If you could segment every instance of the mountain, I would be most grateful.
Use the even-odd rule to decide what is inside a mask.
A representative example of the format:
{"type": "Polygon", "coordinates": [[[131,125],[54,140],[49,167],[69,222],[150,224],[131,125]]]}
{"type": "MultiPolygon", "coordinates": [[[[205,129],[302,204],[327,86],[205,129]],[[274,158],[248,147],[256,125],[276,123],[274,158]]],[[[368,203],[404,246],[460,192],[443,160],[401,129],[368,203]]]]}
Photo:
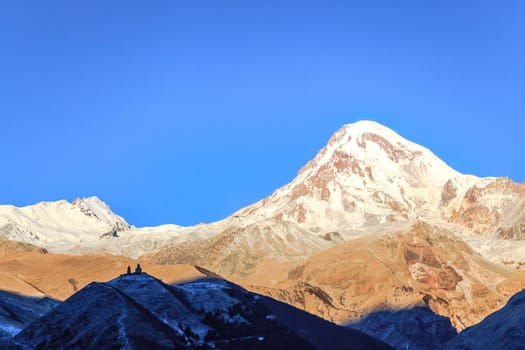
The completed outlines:
{"type": "MultiPolygon", "coordinates": [[[[138,229],[131,226],[96,197],[77,199],[72,204],[65,201],[42,203],[20,208],[8,205],[0,205],[0,238],[28,242],[45,248],[56,253],[77,254],[89,254],[101,251],[136,258],[153,251],[191,241],[211,239],[229,230],[254,232],[254,226],[286,226],[282,237],[292,231],[298,237],[306,231],[318,237],[334,233],[347,240],[383,231],[397,224],[410,224],[419,220],[449,229],[467,241],[474,249],[493,261],[515,267],[525,264],[525,183],[517,184],[506,178],[480,178],[470,175],[463,175],[452,169],[429,150],[405,139],[386,127],[372,121],[360,121],[344,126],[336,132],[314,158],[302,168],[296,178],[267,197],[218,222],[187,227],[168,225],[138,229]]],[[[310,237],[305,244],[313,244],[303,250],[306,255],[319,250],[320,242],[310,237]]],[[[274,253],[286,255],[286,249],[274,253]]],[[[255,256],[260,248],[253,248],[255,256]]],[[[253,253],[244,246],[242,250],[253,253]]]]}
{"type": "Polygon", "coordinates": [[[129,224],[120,216],[112,212],[108,205],[96,197],[79,198],[70,203],[64,200],[55,202],[43,202],[20,208],[10,205],[0,205],[0,240],[7,241],[15,241],[29,243],[55,253],[62,253],[72,255],[86,255],[96,253],[107,253],[135,258],[159,248],[164,245],[211,237],[233,225],[243,225],[247,223],[254,223],[252,219],[229,218],[210,224],[203,224],[187,227],[170,224],[153,227],[137,228],[129,224]]]}
{"type": "Polygon", "coordinates": [[[455,328],[461,330],[480,321],[489,314],[503,305],[510,296],[525,287],[525,276],[523,272],[510,270],[489,262],[481,257],[456,235],[444,229],[420,222],[406,229],[378,234],[348,241],[318,253],[288,272],[288,278],[273,284],[245,285],[250,289],[285,302],[340,324],[356,321],[378,310],[387,309],[395,310],[410,308],[424,304],[428,305],[435,313],[448,317],[455,328]]]}
{"type": "Polygon", "coordinates": [[[441,189],[447,181],[460,175],[428,150],[401,137],[391,130],[375,122],[363,121],[346,125],[334,134],[323,149],[302,169],[294,180],[261,201],[239,211],[235,215],[244,216],[251,215],[293,221],[314,232],[337,231],[348,237],[357,232],[370,228],[374,229],[377,225],[419,218],[428,220],[432,218],[432,205],[440,200],[441,189]]]}
{"type": "Polygon", "coordinates": [[[180,347],[184,346],[183,339],[173,329],[162,322],[159,317],[155,317],[146,309],[109,284],[99,283],[92,283],[73,296],[40,319],[30,325],[16,336],[16,340],[35,349],[98,348],[108,348],[112,346],[119,348],[153,348],[164,349],[180,347]]]}
{"type": "MultiPolygon", "coordinates": [[[[450,235],[450,242],[466,241],[451,249],[472,257],[476,256],[469,245],[494,262],[518,267],[525,255],[525,241],[519,240],[522,220],[525,213],[525,184],[515,184],[507,178],[479,178],[454,171],[428,150],[405,139],[385,127],[373,122],[361,121],[344,127],[334,134],[326,146],[299,173],[295,179],[266,198],[239,211],[222,222],[230,224],[227,228],[208,238],[174,243],[167,242],[142,258],[157,264],[188,263],[204,266],[246,286],[255,285],[261,293],[270,293],[279,284],[287,284],[288,272],[322,250],[338,245],[345,239],[349,241],[348,246],[359,244],[354,238],[381,235],[392,231],[409,232],[412,224],[422,220],[450,235]]],[[[460,329],[477,321],[493,309],[484,309],[466,320],[454,319],[454,324],[460,329]]],[[[496,298],[500,304],[520,287],[519,274],[508,282],[513,287],[496,298]]],[[[312,290],[310,282],[301,282],[293,287],[292,294],[301,296],[312,290]]],[[[498,270],[493,266],[484,262],[476,265],[478,270],[498,270]]],[[[293,298],[277,292],[271,296],[293,303],[293,298]]],[[[493,282],[486,282],[484,278],[475,278],[491,292],[493,282]]],[[[496,276],[508,276],[508,271],[496,271],[496,276]]],[[[320,309],[312,312],[327,317],[320,309]]],[[[470,298],[470,293],[459,290],[461,294],[470,298]]],[[[354,317],[350,314],[339,320],[354,317]]],[[[447,256],[442,256],[441,261],[447,261],[447,256]]]]}
{"type": "Polygon", "coordinates": [[[260,282],[266,278],[276,280],[286,277],[287,269],[305,261],[307,257],[340,243],[342,239],[338,234],[319,236],[292,223],[270,219],[240,226],[232,225],[217,235],[207,239],[190,241],[172,245],[166,245],[155,252],[142,256],[142,260],[155,264],[190,264],[202,266],[244,284],[250,281],[256,281],[260,282]]]}
{"type": "Polygon", "coordinates": [[[448,343],[446,349],[468,349],[472,350],[481,349],[502,349],[513,350],[524,349],[525,345],[525,291],[521,291],[512,297],[504,307],[490,315],[478,324],[464,330],[448,343]]]}
{"type": "Polygon", "coordinates": [[[218,348],[225,349],[245,349],[258,348],[287,349],[291,348],[304,349],[389,349],[387,345],[360,332],[340,327],[276,301],[249,292],[235,285],[219,279],[202,279],[180,285],[170,286],[147,274],[123,275],[107,283],[91,283],[45,315],[28,326],[15,337],[15,341],[35,349],[98,348],[103,349],[116,348],[144,348],[167,349],[179,348],[206,349],[218,348]]]}
{"type": "Polygon", "coordinates": [[[55,202],[43,202],[33,205],[19,208],[11,205],[0,205],[0,239],[21,241],[30,243],[48,248],[66,245],[76,242],[96,240],[108,236],[117,235],[117,232],[131,229],[130,225],[122,218],[112,212],[107,204],[101,201],[96,197],[77,199],[71,203],[63,200],[55,202]]]}
{"type": "MultiPolygon", "coordinates": [[[[292,181],[269,196],[218,222],[187,227],[172,225],[143,228],[133,228],[95,197],[69,202],[40,203],[22,208],[0,205],[0,237],[26,242],[42,247],[40,253],[27,246],[12,247],[19,250],[30,249],[35,270],[40,261],[61,260],[56,253],[89,256],[94,261],[92,254],[111,254],[139,258],[145,263],[168,266],[179,263],[200,265],[252,290],[286,302],[330,320],[342,323],[359,319],[379,309],[404,309],[426,304],[436,313],[449,317],[455,328],[459,330],[474,324],[505,303],[510,296],[522,288],[525,277],[519,270],[525,263],[525,183],[516,184],[507,178],[483,178],[457,173],[427,149],[405,139],[386,127],[370,121],[362,121],[342,127],[292,181]],[[483,259],[479,254],[499,264],[495,265],[483,259]]],[[[19,270],[26,269],[27,259],[14,262],[10,257],[2,266],[8,273],[6,280],[16,288],[46,285],[42,279],[20,277],[19,270]]],[[[46,294],[63,292],[65,297],[87,282],[90,273],[101,277],[100,271],[86,269],[85,279],[79,281],[69,275],[60,275],[60,284],[52,290],[42,289],[46,294]],[[68,282],[72,278],[78,283],[68,282]]]]}
{"type": "Polygon", "coordinates": [[[440,210],[446,223],[452,223],[460,228],[455,230],[476,250],[492,261],[519,268],[525,264],[524,258],[525,254],[525,183],[516,184],[507,178],[483,178],[470,187],[461,184],[461,177],[446,182],[443,190],[440,210]]]}
{"type": "Polygon", "coordinates": [[[427,149],[405,139],[386,127],[372,121],[360,121],[343,127],[332,136],[327,144],[299,173],[295,179],[262,200],[238,211],[233,216],[270,218],[293,222],[314,233],[338,232],[346,239],[381,231],[397,223],[410,222],[421,220],[448,228],[465,238],[475,249],[494,261],[519,266],[525,250],[525,183],[517,184],[506,178],[480,178],[470,175],[463,175],[452,169],[427,149]]]}

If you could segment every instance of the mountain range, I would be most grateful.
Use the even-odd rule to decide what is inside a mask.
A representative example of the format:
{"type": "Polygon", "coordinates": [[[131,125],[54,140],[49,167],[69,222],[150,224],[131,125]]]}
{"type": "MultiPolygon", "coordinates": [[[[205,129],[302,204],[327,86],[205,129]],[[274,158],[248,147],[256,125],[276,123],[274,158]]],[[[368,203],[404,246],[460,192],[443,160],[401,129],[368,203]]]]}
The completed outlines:
{"type": "MultiPolygon", "coordinates": [[[[340,324],[355,323],[380,310],[400,310],[424,307],[449,319],[453,327],[459,331],[477,324],[488,315],[504,306],[510,297],[525,287],[525,274],[521,269],[525,262],[525,183],[514,183],[510,178],[482,178],[457,172],[427,149],[405,139],[386,127],[372,121],[361,121],[343,127],[332,136],[325,147],[299,171],[297,177],[265,198],[217,222],[187,227],[172,224],[139,228],[130,225],[97,197],[81,198],[74,201],[44,202],[20,208],[0,204],[0,238],[5,241],[0,247],[0,280],[9,281],[10,290],[65,298],[84,286],[101,272],[66,272],[77,283],[61,282],[64,287],[60,293],[51,292],[43,278],[20,276],[28,261],[70,261],[88,265],[99,259],[120,267],[137,260],[168,275],[169,269],[179,265],[198,265],[242,286],[250,291],[266,295],[340,324]]],[[[43,267],[38,274],[44,277],[43,267]]]]}
{"type": "MultiPolygon", "coordinates": [[[[449,229],[467,241],[473,248],[491,261],[516,266],[523,264],[525,231],[525,183],[515,183],[507,178],[481,178],[471,175],[463,175],[452,169],[429,150],[405,139],[386,127],[372,121],[360,121],[343,127],[332,136],[325,147],[306,165],[301,169],[294,180],[260,201],[238,211],[231,216],[218,222],[190,227],[183,227],[171,224],[156,227],[136,228],[111,211],[108,205],[96,197],[80,198],[73,201],[44,202],[20,208],[9,205],[0,205],[0,238],[26,242],[44,247],[54,252],[83,253],[103,250],[135,258],[164,245],[214,237],[227,229],[274,225],[290,225],[290,231],[296,231],[297,226],[316,237],[335,232],[343,239],[347,240],[383,231],[395,225],[423,221],[449,229]]],[[[322,243],[312,242],[314,249],[322,243]]]]}

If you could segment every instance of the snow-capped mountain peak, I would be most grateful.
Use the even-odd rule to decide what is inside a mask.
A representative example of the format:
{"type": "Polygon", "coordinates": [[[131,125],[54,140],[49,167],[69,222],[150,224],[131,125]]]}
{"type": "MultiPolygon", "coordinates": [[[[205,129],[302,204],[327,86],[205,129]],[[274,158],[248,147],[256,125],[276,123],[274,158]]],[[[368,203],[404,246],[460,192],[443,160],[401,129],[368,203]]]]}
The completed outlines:
{"type": "Polygon", "coordinates": [[[387,127],[375,122],[363,120],[352,124],[346,124],[332,136],[325,147],[320,151],[316,157],[301,170],[300,175],[305,172],[315,173],[321,167],[331,163],[335,166],[336,170],[341,171],[344,167],[351,166],[354,174],[374,180],[374,176],[370,174],[373,167],[379,171],[386,172],[391,176],[407,171],[413,175],[418,175],[425,169],[420,169],[419,173],[408,168],[413,162],[427,170],[424,175],[431,176],[429,180],[438,182],[441,184],[448,179],[460,175],[437,157],[429,150],[402,137],[387,127]]]}
{"type": "Polygon", "coordinates": [[[409,141],[383,125],[369,120],[345,125],[332,136],[325,147],[302,168],[294,180],[258,202],[238,211],[228,218],[215,223],[184,227],[173,225],[134,229],[97,197],[82,198],[72,201],[44,202],[21,208],[0,204],[0,238],[23,241],[47,248],[52,252],[66,252],[80,254],[103,250],[135,257],[148,253],[165,245],[218,237],[235,227],[246,231],[248,246],[257,246],[252,229],[260,224],[275,222],[280,229],[268,231],[286,240],[286,231],[294,231],[310,245],[304,252],[316,251],[319,247],[318,238],[336,232],[338,238],[348,239],[394,228],[402,228],[419,220],[446,227],[458,233],[483,254],[494,261],[522,264],[525,244],[516,244],[514,240],[525,238],[525,184],[515,184],[510,179],[484,178],[461,174],[451,168],[426,148],[409,141]],[[121,235],[117,231],[129,231],[121,235]]]}
{"type": "Polygon", "coordinates": [[[371,121],[361,121],[344,126],[332,136],[325,147],[319,151],[315,158],[305,165],[293,181],[274,192],[271,196],[240,211],[235,215],[254,215],[294,221],[311,230],[341,230],[345,233],[351,232],[355,229],[385,223],[414,219],[421,215],[421,207],[439,201],[439,194],[446,181],[461,175],[427,149],[405,139],[387,127],[371,121]],[[348,223],[352,223],[352,227],[348,227],[348,223]]]}
{"type": "Polygon", "coordinates": [[[87,216],[95,218],[106,222],[112,225],[114,230],[119,231],[123,231],[128,230],[132,227],[121,217],[112,212],[108,204],[102,201],[96,196],[91,196],[93,197],[81,198],[79,197],[72,202],[71,205],[80,209],[81,212],[87,216]]]}
{"type": "Polygon", "coordinates": [[[71,203],[64,200],[53,202],[41,202],[36,204],[18,208],[10,205],[0,205],[0,238],[23,241],[50,248],[54,246],[67,245],[77,242],[96,240],[112,232],[128,230],[132,227],[121,217],[113,213],[107,204],[95,197],[77,199],[71,203]]]}

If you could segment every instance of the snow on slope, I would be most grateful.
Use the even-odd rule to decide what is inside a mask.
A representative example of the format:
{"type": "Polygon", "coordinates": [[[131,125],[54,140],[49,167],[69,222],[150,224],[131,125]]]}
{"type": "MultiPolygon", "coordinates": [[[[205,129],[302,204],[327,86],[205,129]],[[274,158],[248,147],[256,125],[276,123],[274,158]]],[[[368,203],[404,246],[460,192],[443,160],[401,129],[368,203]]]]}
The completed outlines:
{"type": "Polygon", "coordinates": [[[122,218],[112,212],[107,204],[95,197],[74,200],[71,204],[65,200],[54,202],[42,202],[37,204],[19,208],[11,205],[0,205],[0,238],[29,242],[36,245],[48,247],[59,247],[76,242],[96,240],[106,235],[111,235],[113,231],[130,230],[131,226],[122,218]]]}
{"type": "Polygon", "coordinates": [[[525,263],[522,253],[525,249],[525,184],[516,184],[505,178],[480,178],[470,175],[463,175],[452,169],[429,150],[403,138],[387,127],[371,121],[361,121],[344,126],[331,137],[327,145],[302,169],[294,180],[260,201],[241,210],[221,221],[189,227],[170,225],[137,229],[129,226],[123,219],[111,212],[108,206],[95,197],[69,202],[42,203],[22,208],[0,205],[0,238],[24,241],[48,248],[52,251],[79,254],[101,251],[137,257],[165,246],[194,240],[211,238],[232,227],[248,227],[255,224],[263,225],[270,220],[294,224],[317,235],[336,232],[349,239],[382,231],[396,225],[409,224],[419,220],[446,227],[469,241],[475,249],[497,262],[525,263]],[[112,236],[113,230],[120,231],[117,238],[112,236]]]}
{"type": "Polygon", "coordinates": [[[405,139],[386,127],[371,121],[360,121],[343,127],[333,135],[326,146],[299,173],[295,179],[266,198],[237,212],[235,216],[272,218],[294,222],[310,231],[319,233],[337,231],[347,239],[378,232],[397,223],[408,223],[421,220],[448,228],[465,238],[480,252],[496,262],[525,263],[522,253],[525,249],[525,183],[517,184],[506,178],[481,178],[471,175],[462,175],[451,168],[427,149],[405,139]],[[497,242],[497,245],[487,245],[488,240],[497,242]]]}
{"type": "Polygon", "coordinates": [[[135,258],[157,249],[166,244],[173,244],[193,240],[209,238],[233,226],[244,226],[255,222],[250,218],[236,218],[232,217],[209,224],[200,224],[193,226],[185,227],[172,224],[150,227],[137,228],[128,224],[123,218],[112,212],[108,205],[96,197],[78,198],[71,203],[64,200],[55,202],[43,202],[20,208],[10,205],[0,205],[0,239],[25,242],[46,248],[55,253],[82,254],[104,251],[114,254],[123,255],[135,258]]]}
{"type": "Polygon", "coordinates": [[[296,222],[313,231],[338,231],[344,234],[348,234],[381,224],[412,219],[435,219],[437,214],[433,209],[440,200],[441,190],[447,180],[461,175],[452,169],[427,149],[403,138],[391,130],[377,123],[369,121],[361,121],[356,123],[346,125],[332,136],[327,145],[303,168],[292,182],[279,189],[267,198],[239,211],[235,215],[252,215],[277,218],[296,222]]]}
{"type": "Polygon", "coordinates": [[[168,245],[174,245],[186,242],[208,239],[217,235],[230,227],[246,227],[255,221],[251,218],[239,218],[229,217],[229,218],[208,224],[200,224],[193,226],[182,226],[170,224],[153,227],[133,228],[128,231],[122,232],[119,236],[104,240],[94,240],[74,243],[60,250],[63,253],[79,255],[102,251],[106,251],[113,254],[124,255],[133,258],[137,258],[145,254],[159,249],[168,245]]]}

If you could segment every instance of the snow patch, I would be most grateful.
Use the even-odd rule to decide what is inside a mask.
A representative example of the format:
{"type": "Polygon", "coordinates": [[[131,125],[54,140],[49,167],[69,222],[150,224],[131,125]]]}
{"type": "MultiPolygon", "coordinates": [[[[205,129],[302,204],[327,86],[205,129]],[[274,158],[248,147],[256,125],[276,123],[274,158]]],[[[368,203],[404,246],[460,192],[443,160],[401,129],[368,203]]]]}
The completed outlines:
{"type": "Polygon", "coordinates": [[[14,326],[14,325],[0,323],[0,332],[3,332],[8,334],[12,336],[14,336],[20,332],[22,328],[14,326]]]}

